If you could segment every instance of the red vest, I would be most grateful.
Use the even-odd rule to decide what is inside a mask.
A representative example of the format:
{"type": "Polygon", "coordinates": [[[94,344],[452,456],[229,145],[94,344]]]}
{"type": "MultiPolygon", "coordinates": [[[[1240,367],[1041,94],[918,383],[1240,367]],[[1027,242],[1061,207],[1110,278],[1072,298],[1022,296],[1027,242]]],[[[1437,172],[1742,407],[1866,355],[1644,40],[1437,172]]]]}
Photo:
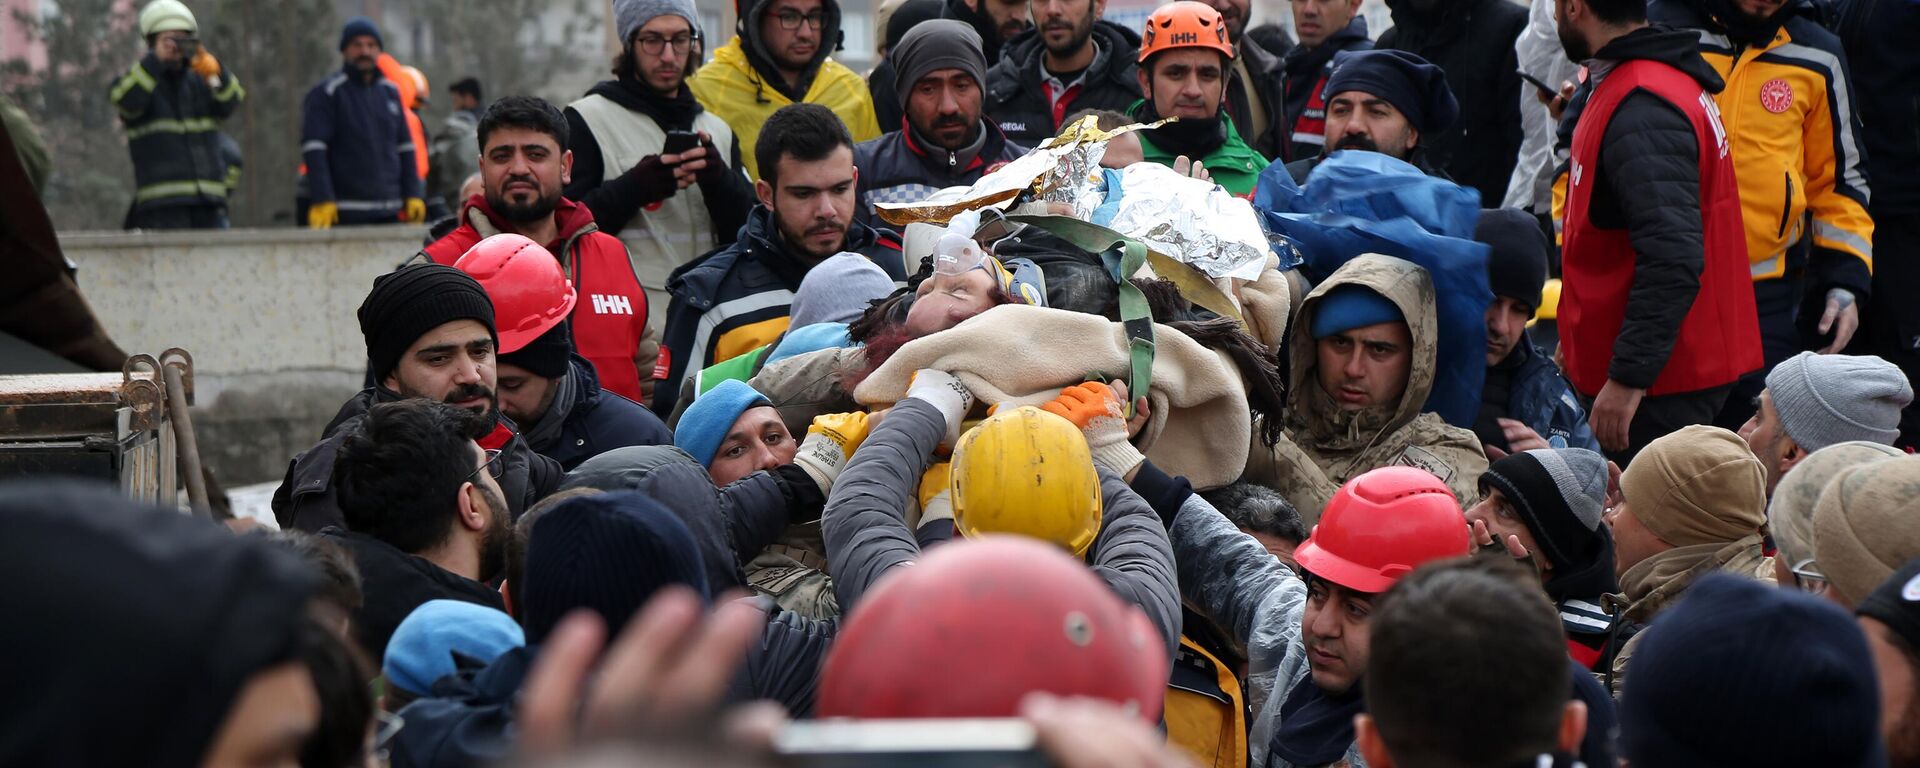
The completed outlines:
{"type": "Polygon", "coordinates": [[[1637,259],[1627,230],[1597,228],[1588,215],[1600,171],[1599,158],[1606,129],[1621,101],[1637,90],[1653,94],[1683,112],[1693,126],[1697,146],[1705,256],[1699,291],[1677,334],[1670,357],[1648,392],[1650,396],[1683,393],[1729,384],[1763,364],[1739,198],[1727,138],[1711,95],[1681,70],[1648,60],[1632,60],[1619,64],[1596,85],[1576,128],[1572,144],[1563,246],[1563,289],[1558,319],[1568,378],[1583,395],[1595,396],[1607,380],[1614,345],[1621,328],[1637,259]]]}
{"type": "MultiPolygon", "coordinates": [[[[1322,73],[1312,86],[1304,108],[1292,127],[1291,143],[1307,141],[1321,144],[1324,148],[1326,116],[1325,87],[1329,76],[1322,73]]],[[[1322,154],[1327,154],[1323,148],[1322,154]]]]}
{"type": "MultiPolygon", "coordinates": [[[[558,255],[564,247],[563,265],[579,296],[569,321],[576,351],[593,364],[602,388],[638,402],[643,402],[635,356],[645,334],[649,310],[647,297],[635,274],[624,245],[617,239],[594,228],[591,213],[583,206],[563,198],[554,212],[561,232],[559,239],[544,246],[558,255]]],[[[464,224],[422,250],[433,262],[450,266],[482,237],[470,218],[474,209],[487,214],[488,221],[498,227],[498,222],[477,195],[462,212],[464,224]]]]}

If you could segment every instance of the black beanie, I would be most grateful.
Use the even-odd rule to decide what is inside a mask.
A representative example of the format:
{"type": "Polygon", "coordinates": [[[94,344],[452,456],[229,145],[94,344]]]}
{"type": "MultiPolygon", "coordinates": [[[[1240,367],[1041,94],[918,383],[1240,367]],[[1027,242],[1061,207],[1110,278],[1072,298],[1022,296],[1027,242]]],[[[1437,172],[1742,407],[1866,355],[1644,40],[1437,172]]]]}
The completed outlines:
{"type": "Polygon", "coordinates": [[[599,613],[607,625],[608,636],[617,634],[656,591],[672,583],[690,586],[704,599],[711,598],[696,545],[686,525],[660,504],[638,492],[624,491],[566,500],[537,518],[528,540],[523,578],[523,621],[529,647],[541,643],[565,614],[584,607],[599,613]]]}
{"type": "Polygon", "coordinates": [[[493,304],[482,286],[471,276],[453,267],[435,264],[406,267],[375,278],[373,287],[356,313],[365,340],[370,367],[376,382],[386,379],[407,349],[422,335],[443,324],[462,319],[473,319],[483,324],[498,343],[493,304]]]}
{"type": "Polygon", "coordinates": [[[499,362],[523,368],[537,376],[549,379],[559,378],[568,372],[570,358],[573,350],[567,322],[561,322],[514,352],[500,354],[499,362]]]}
{"type": "Polygon", "coordinates": [[[1908,562],[1889,579],[1873,591],[1855,610],[1859,615],[1877,619],[1905,641],[1910,648],[1920,649],[1920,558],[1908,562]]]}
{"type": "Polygon", "coordinates": [[[1548,272],[1548,260],[1551,247],[1539,223],[1532,215],[1519,210],[1502,208],[1482,211],[1474,233],[1474,239],[1490,247],[1488,266],[1490,289],[1495,296],[1515,299],[1534,309],[1539,308],[1548,272]]]}
{"type": "Polygon", "coordinates": [[[1498,490],[1514,508],[1554,569],[1570,571],[1583,568],[1611,549],[1606,546],[1608,535],[1601,518],[1608,477],[1604,458],[1596,452],[1577,448],[1531,450],[1509,455],[1494,462],[1478,480],[1483,494],[1489,489],[1498,490]]]}
{"type": "Polygon", "coordinates": [[[1417,55],[1400,50],[1376,49],[1363,51],[1342,51],[1333,58],[1333,72],[1329,75],[1323,93],[1329,101],[1337,94],[1348,91],[1361,91],[1380,97],[1400,111],[1414,128],[1424,134],[1440,132],[1449,127],[1458,116],[1459,107],[1441,69],[1417,55]]]}

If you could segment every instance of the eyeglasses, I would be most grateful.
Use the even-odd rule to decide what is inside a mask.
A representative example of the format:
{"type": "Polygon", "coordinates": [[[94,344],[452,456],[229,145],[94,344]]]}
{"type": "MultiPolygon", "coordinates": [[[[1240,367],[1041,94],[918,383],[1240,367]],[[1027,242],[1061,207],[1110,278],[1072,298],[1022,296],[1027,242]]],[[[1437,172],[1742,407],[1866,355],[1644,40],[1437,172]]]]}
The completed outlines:
{"type": "Polygon", "coordinates": [[[1797,567],[1788,569],[1794,578],[1796,587],[1802,591],[1816,595],[1822,595],[1826,593],[1830,585],[1828,579],[1824,575],[1812,570],[1813,560],[1808,560],[1797,567]]]}
{"type": "Polygon", "coordinates": [[[643,35],[637,38],[636,43],[640,50],[649,55],[660,55],[669,45],[677,52],[683,53],[689,51],[695,37],[689,34],[680,34],[669,38],[653,35],[643,35]]]}
{"type": "Polygon", "coordinates": [[[491,478],[498,480],[503,476],[504,467],[500,460],[503,451],[496,449],[484,450],[486,461],[480,466],[475,468],[467,477],[467,481],[473,480],[482,469],[486,470],[491,478]]]}
{"type": "Polygon", "coordinates": [[[818,30],[823,27],[824,14],[818,11],[802,15],[797,12],[788,10],[777,13],[776,18],[781,28],[788,31],[797,30],[803,21],[813,29],[818,30]]]}

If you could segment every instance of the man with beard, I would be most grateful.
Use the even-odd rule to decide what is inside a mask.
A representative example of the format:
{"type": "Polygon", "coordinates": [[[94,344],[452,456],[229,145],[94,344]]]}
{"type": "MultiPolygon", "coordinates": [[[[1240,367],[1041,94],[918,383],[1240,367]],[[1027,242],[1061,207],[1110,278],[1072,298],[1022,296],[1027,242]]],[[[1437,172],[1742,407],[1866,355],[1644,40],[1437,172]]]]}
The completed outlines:
{"type": "Polygon", "coordinates": [[[1142,97],[1134,63],[1140,40],[1131,30],[1100,20],[1106,0],[1033,0],[1030,14],[1038,27],[1006,42],[1002,58],[991,66],[985,112],[1011,140],[1023,146],[1036,146],[1056,134],[1065,115],[1085,109],[1123,111],[1142,97]]]}
{"type": "Polygon", "coordinates": [[[819,104],[792,104],[777,111],[760,128],[754,154],[764,175],[755,185],[760,205],[754,208],[735,243],[676,270],[667,285],[671,297],[659,361],[653,409],[662,416],[673,413],[683,376],[774,342],[788,327],[790,303],[809,269],[839,252],[853,252],[870,258],[896,282],[904,285],[905,275],[898,240],[891,232],[872,228],[854,219],[858,178],[851,136],[832,111],[819,104]]]}
{"type": "Polygon", "coordinates": [[[990,65],[1000,61],[1008,43],[1033,28],[1031,0],[945,0],[940,16],[969,24],[981,38],[983,56],[990,65]]]}
{"type": "Polygon", "coordinates": [[[1259,173],[1269,162],[1249,146],[1224,109],[1227,83],[1234,55],[1234,40],[1228,37],[1228,26],[1220,12],[1203,3],[1185,0],[1159,7],[1147,20],[1136,75],[1144,99],[1130,107],[1129,115],[1146,124],[1165,118],[1178,118],[1172,123],[1140,133],[1144,160],[1177,168],[1181,158],[1203,165],[1213,181],[1236,196],[1251,196],[1259,173]]]}
{"type": "Polygon", "coordinates": [[[338,224],[423,223],[426,210],[414,143],[397,86],[382,77],[376,61],[384,49],[379,31],[371,20],[356,16],[344,25],[340,39],[344,68],[310,90],[304,101],[301,146],[310,203],[306,221],[311,228],[324,229],[338,224]]]}
{"type": "Polygon", "coordinates": [[[450,266],[484,238],[503,233],[523,235],[559,258],[581,297],[571,312],[573,334],[580,355],[592,364],[605,389],[641,403],[650,391],[658,347],[648,330],[649,302],[621,241],[599,230],[592,210],[563,196],[561,190],[571,176],[573,156],[569,150],[570,129],[558,108],[536,97],[510,96],[494,102],[483,117],[478,130],[483,195],[463,206],[460,226],[422,250],[416,259],[450,266]]]}
{"type": "Polygon", "coordinates": [[[321,532],[351,553],[362,580],[365,599],[350,620],[356,640],[368,658],[384,658],[387,642],[401,622],[420,605],[435,599],[459,600],[505,610],[498,592],[485,583],[501,574],[511,533],[508,508],[497,480],[501,459],[498,451],[485,450],[466,433],[470,419],[459,407],[420,399],[378,404],[344,432],[331,474],[347,527],[330,527],[321,532]]]}
{"type": "Polygon", "coordinates": [[[1481,393],[1481,404],[1473,428],[1492,456],[1541,448],[1581,448],[1596,452],[1601,449],[1588,426],[1585,413],[1571,387],[1551,358],[1531,341],[1527,326],[1541,303],[1552,246],[1534,218],[1521,210],[1503,209],[1482,210],[1473,239],[1489,245],[1488,278],[1495,299],[1485,312],[1487,343],[1485,358],[1487,370],[1481,393]]]}
{"type": "Polygon", "coordinates": [[[133,204],[126,221],[128,228],[153,229],[227,228],[227,191],[217,121],[229,117],[245,97],[244,88],[199,43],[197,21],[189,9],[176,0],[155,0],[140,11],[139,27],[150,48],[111,89],[111,98],[125,127],[136,176],[133,204]]]}
{"type": "Polygon", "coordinates": [[[1281,64],[1284,78],[1284,123],[1291,133],[1276,159],[1292,162],[1321,155],[1326,139],[1326,86],[1333,69],[1333,59],[1339,52],[1369,50],[1373,47],[1364,16],[1357,14],[1362,0],[1290,0],[1298,43],[1283,56],[1281,64]]]}
{"type": "Polygon", "coordinates": [[[314,532],[346,522],[333,471],[345,438],[376,404],[421,397],[458,407],[465,438],[498,455],[495,471],[508,513],[514,517],[556,489],[563,473],[553,460],[535,453],[510,421],[500,413],[495,392],[497,381],[495,352],[498,347],[493,304],[478,281],[449,265],[427,264],[406,267],[378,278],[357,312],[374,384],[345,403],[314,447],[294,457],[271,503],[280,527],[314,532]]]}
{"type": "Polygon", "coordinates": [[[1602,63],[1573,132],[1564,217],[1563,284],[1558,319],[1565,374],[1588,404],[1590,427],[1609,457],[1625,467],[1648,442],[1689,425],[1710,423],[1740,376],[1761,366],[1762,356],[1730,144],[1712,96],[1725,83],[1698,51],[1696,33],[1648,26],[1646,6],[1639,0],[1560,0],[1556,22],[1569,58],[1602,63]]]}
{"type": "MultiPolygon", "coordinates": [[[[1448,128],[1458,116],[1460,110],[1442,71],[1416,55],[1402,51],[1370,50],[1338,53],[1334,58],[1332,71],[1323,90],[1327,99],[1325,133],[1331,151],[1349,149],[1376,152],[1405,161],[1432,176],[1446,176],[1426,163],[1423,136],[1448,128]]],[[[1324,154],[1287,163],[1286,168],[1296,182],[1303,185],[1324,154]]]]}
{"type": "MultiPolygon", "coordinates": [[[[880,59],[868,74],[866,80],[870,98],[874,106],[878,124],[883,134],[896,132],[902,129],[904,114],[903,107],[895,94],[897,76],[890,53],[912,28],[924,22],[942,18],[943,8],[942,0],[909,0],[890,10],[882,4],[879,23],[885,29],[879,50],[880,59]]],[[[1020,5],[1024,8],[1026,0],[1020,0],[1020,5]]]]}
{"type": "Polygon", "coordinates": [[[600,82],[564,110],[574,165],[564,193],[589,209],[603,232],[620,237],[630,252],[635,271],[658,287],[672,269],[718,246],[731,243],[752,204],[751,184],[738,171],[742,162],[739,143],[725,121],[701,107],[686,84],[686,64],[702,32],[691,0],[623,0],[615,5],[616,22],[624,43],[613,64],[615,79],[600,82]],[[670,132],[696,133],[700,145],[677,153],[665,153],[670,132]]]}
{"type": "Polygon", "coordinates": [[[1519,95],[1522,89],[1515,44],[1528,22],[1526,5],[1508,0],[1389,0],[1394,26],[1381,35],[1375,47],[1409,52],[1438,67],[1459,103],[1459,118],[1452,126],[1426,131],[1424,144],[1434,165],[1465,186],[1478,190],[1485,207],[1497,207],[1505,195],[1523,137],[1519,95]]]}
{"type": "Polygon", "coordinates": [[[905,35],[888,56],[896,68],[897,98],[905,110],[904,129],[855,146],[855,166],[861,170],[856,218],[870,223],[877,203],[918,203],[942,188],[971,185],[983,175],[1026,153],[1024,148],[1009,142],[997,126],[982,119],[982,89],[986,67],[976,32],[959,21],[941,19],[924,22],[905,35]]]}
{"type": "MultiPolygon", "coordinates": [[[[758,147],[758,137],[773,114],[784,107],[800,103],[820,104],[836,114],[857,142],[877,137],[881,131],[864,81],[854,72],[829,57],[842,37],[840,4],[835,0],[735,0],[736,37],[714,52],[714,58],[696,73],[689,85],[700,104],[727,122],[741,146],[758,147]]],[[[750,177],[772,172],[760,166],[757,152],[742,158],[750,177]]]]}

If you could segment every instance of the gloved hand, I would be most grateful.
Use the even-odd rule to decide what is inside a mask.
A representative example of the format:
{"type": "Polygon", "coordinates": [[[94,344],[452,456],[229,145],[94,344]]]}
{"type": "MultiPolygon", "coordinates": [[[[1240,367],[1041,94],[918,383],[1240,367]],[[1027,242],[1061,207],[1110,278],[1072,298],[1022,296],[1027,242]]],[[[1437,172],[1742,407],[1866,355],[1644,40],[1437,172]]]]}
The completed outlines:
{"type": "Polygon", "coordinates": [[[912,376],[906,398],[921,400],[935,406],[944,416],[948,430],[943,445],[950,447],[956,443],[959,436],[961,423],[974,405],[974,394],[950,373],[932,369],[920,369],[912,376]]]}
{"type": "Polygon", "coordinates": [[[189,67],[197,74],[210,80],[218,78],[221,72],[221,64],[204,48],[200,48],[189,63],[189,67]]]}
{"type": "Polygon", "coordinates": [[[1144,455],[1130,443],[1124,405],[1118,394],[1103,382],[1088,382],[1064,389],[1056,399],[1042,405],[1042,409],[1066,419],[1081,429],[1087,440],[1093,459],[1097,465],[1122,476],[1129,475],[1146,460],[1144,455]]]}
{"type": "Polygon", "coordinates": [[[424,223],[426,215],[426,204],[421,198],[405,198],[401,221],[408,223],[424,223]]]}
{"type": "Polygon", "coordinates": [[[656,204],[673,196],[679,188],[673,167],[662,162],[657,154],[648,156],[637,162],[621,176],[637,194],[643,206],[656,204]]]}
{"type": "Polygon", "coordinates": [[[726,156],[722,155],[709,136],[702,133],[702,147],[706,150],[705,166],[696,173],[697,184],[705,185],[712,184],[723,180],[730,171],[726,163],[726,156]]]}
{"type": "Polygon", "coordinates": [[[795,456],[794,463],[802,468],[819,486],[823,494],[827,494],[851,455],[864,440],[869,431],[868,413],[862,412],[819,415],[813,421],[795,456]]]}
{"type": "Polygon", "coordinates": [[[310,207],[308,213],[308,224],[311,229],[327,229],[332,227],[340,221],[336,202],[325,202],[313,203],[310,207]]]}
{"type": "Polygon", "coordinates": [[[953,514],[950,493],[951,463],[941,462],[928,468],[922,478],[917,495],[920,506],[920,513],[917,520],[910,521],[915,530],[940,520],[953,521],[953,514]]]}

